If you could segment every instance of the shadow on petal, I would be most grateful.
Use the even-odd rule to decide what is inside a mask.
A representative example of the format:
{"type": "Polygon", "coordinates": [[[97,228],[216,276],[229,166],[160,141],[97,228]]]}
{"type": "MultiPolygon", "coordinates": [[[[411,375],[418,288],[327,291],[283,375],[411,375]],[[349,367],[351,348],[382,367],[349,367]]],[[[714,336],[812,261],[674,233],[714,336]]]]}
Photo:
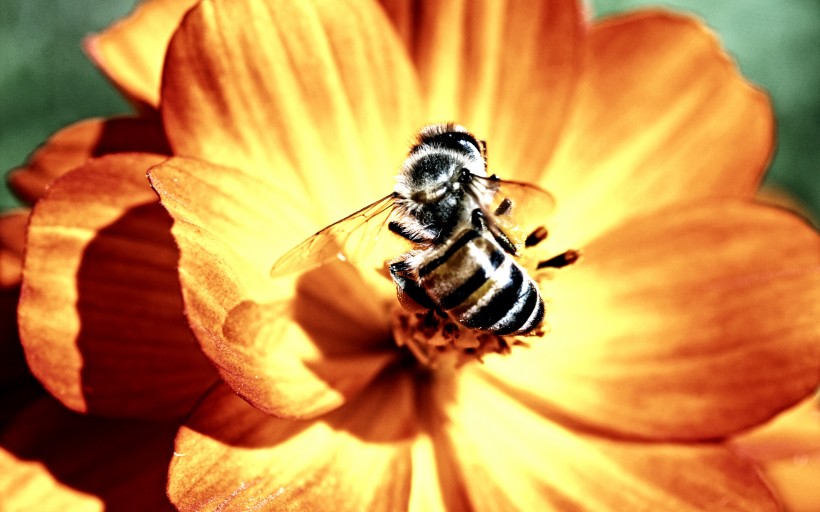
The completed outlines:
{"type": "Polygon", "coordinates": [[[54,181],[33,211],[29,225],[18,319],[21,339],[31,371],[65,406],[77,411],[121,417],[167,418],[184,416],[218,377],[189,331],[183,309],[177,270],[179,252],[170,233],[171,221],[146,182],[145,171],[163,159],[159,156],[133,153],[107,156],[94,160],[54,181]]]}
{"type": "Polygon", "coordinates": [[[237,396],[231,388],[222,384],[216,385],[196,407],[190,418],[185,421],[187,427],[226,445],[251,449],[273,447],[321,424],[337,432],[345,432],[364,442],[371,443],[388,443],[410,439],[418,433],[418,427],[416,410],[417,398],[414,378],[411,373],[392,367],[379,374],[363,391],[340,407],[323,416],[306,420],[282,418],[270,415],[237,396]]]}
{"type": "Polygon", "coordinates": [[[304,274],[299,279],[292,308],[294,320],[303,327],[322,353],[329,355],[379,351],[396,348],[389,334],[389,322],[387,314],[389,304],[385,299],[391,298],[381,294],[382,290],[374,290],[351,265],[340,263],[333,263],[304,274]]]}
{"type": "Polygon", "coordinates": [[[0,492],[5,510],[173,510],[164,492],[168,461],[172,453],[177,424],[110,420],[80,415],[66,410],[50,397],[44,397],[19,414],[0,438],[0,492]]]}
{"type": "Polygon", "coordinates": [[[12,354],[5,348],[0,356],[5,357],[10,355],[9,364],[15,364],[15,371],[11,373],[7,372],[4,363],[3,372],[0,376],[0,432],[4,431],[7,425],[11,423],[17,413],[25,408],[35,401],[47,395],[40,384],[28,370],[21,348],[17,342],[17,349],[12,354]]]}
{"type": "Polygon", "coordinates": [[[22,349],[20,344],[16,326],[16,307],[19,300],[20,288],[17,286],[9,289],[0,289],[0,384],[14,380],[28,373],[22,349]]]}
{"type": "Polygon", "coordinates": [[[136,415],[163,416],[158,409],[165,409],[172,416],[186,413],[216,379],[213,369],[196,345],[183,314],[183,304],[176,271],[178,254],[170,231],[172,220],[158,202],[131,207],[111,224],[101,228],[84,250],[77,274],[77,309],[81,325],[75,342],[83,362],[80,376],[83,393],[89,413],[109,413],[113,410],[128,411],[136,415]],[[134,400],[142,404],[133,406],[134,400]]]}

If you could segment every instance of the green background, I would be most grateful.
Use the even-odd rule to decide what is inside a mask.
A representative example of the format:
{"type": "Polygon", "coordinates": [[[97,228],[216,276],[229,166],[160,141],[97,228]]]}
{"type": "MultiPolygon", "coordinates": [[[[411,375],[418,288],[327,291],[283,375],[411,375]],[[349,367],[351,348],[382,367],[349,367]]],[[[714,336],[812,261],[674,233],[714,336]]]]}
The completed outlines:
{"type": "MultiPolygon", "coordinates": [[[[60,127],[84,118],[129,112],[129,107],[84,56],[80,44],[85,35],[101,29],[133,8],[135,0],[1,0],[0,5],[0,172],[21,165],[32,150],[60,127]]],[[[765,184],[789,192],[815,219],[820,219],[820,0],[675,0],[657,1],[635,0],[591,0],[594,12],[599,16],[646,6],[663,6],[698,14],[719,33],[725,46],[738,62],[743,73],[753,81],[769,91],[773,99],[778,121],[778,149],[765,184]]],[[[17,204],[7,189],[0,186],[0,208],[8,208],[17,204]]]]}

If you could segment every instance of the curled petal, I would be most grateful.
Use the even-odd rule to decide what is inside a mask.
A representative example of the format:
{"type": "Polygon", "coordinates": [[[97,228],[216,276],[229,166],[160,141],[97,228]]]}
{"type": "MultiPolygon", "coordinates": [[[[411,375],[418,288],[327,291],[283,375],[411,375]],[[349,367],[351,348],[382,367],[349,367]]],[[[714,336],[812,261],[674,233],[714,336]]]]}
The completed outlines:
{"type": "MultiPolygon", "coordinates": [[[[337,270],[328,269],[308,278],[314,283],[300,286],[293,306],[289,303],[259,304],[252,302],[242,303],[231,311],[223,330],[224,342],[217,338],[214,359],[224,380],[244,398],[262,410],[278,416],[304,418],[317,416],[338,407],[369,384],[380,371],[396,357],[395,350],[387,341],[390,335],[367,317],[364,307],[355,313],[336,304],[338,296],[355,296],[357,291],[344,276],[356,275],[347,268],[337,270]],[[367,350],[368,345],[384,342],[380,350],[367,350]],[[333,298],[327,296],[328,290],[333,290],[333,298]]],[[[362,296],[356,304],[368,304],[362,296]]]]}
{"type": "Polygon", "coordinates": [[[382,0],[382,4],[393,22],[418,71],[427,103],[427,119],[434,121],[457,121],[488,142],[491,170],[509,179],[536,180],[546,165],[555,141],[565,122],[565,115],[580,67],[583,25],[579,2],[559,0],[517,1],[477,1],[473,0],[435,1],[382,0]]]}
{"type": "Polygon", "coordinates": [[[186,414],[197,399],[218,377],[200,351],[186,324],[177,274],[178,253],[170,233],[171,220],[158,203],[145,178],[145,171],[163,158],[140,154],[122,154],[99,158],[55,181],[33,210],[29,229],[18,318],[21,337],[32,372],[60,400],[73,410],[118,416],[172,417],[186,414]]]}
{"type": "Polygon", "coordinates": [[[568,244],[581,244],[632,215],[676,202],[706,197],[753,197],[773,149],[773,117],[770,102],[764,93],[745,82],[712,33],[697,20],[667,13],[649,11],[614,18],[593,26],[586,39],[586,59],[572,109],[542,184],[558,198],[560,208],[554,222],[553,235],[568,244]]]}
{"type": "Polygon", "coordinates": [[[100,33],[89,37],[85,42],[85,49],[91,58],[118,88],[137,103],[158,109],[161,77],[164,59],[168,43],[186,11],[190,9],[198,0],[148,0],[139,4],[132,14],[100,33]]]}
{"type": "Polygon", "coordinates": [[[288,188],[304,192],[315,201],[313,232],[389,193],[393,186],[393,175],[406,151],[408,139],[421,124],[416,77],[382,13],[371,2],[205,0],[191,11],[170,44],[163,86],[162,116],[175,154],[196,157],[254,174],[258,180],[276,180],[288,188]]]}
{"type": "Polygon", "coordinates": [[[43,146],[33,153],[26,165],[11,172],[9,176],[9,183],[14,192],[25,201],[32,203],[43,195],[47,186],[55,179],[83,164],[91,158],[113,153],[132,152],[140,152],[160,154],[171,154],[161,124],[157,118],[134,118],[88,119],[71,125],[57,132],[49,138],[43,146]]]}
{"type": "Polygon", "coordinates": [[[163,491],[168,462],[173,448],[175,424],[108,420],[78,415],[66,410],[50,398],[43,398],[16,416],[0,438],[0,490],[4,510],[139,510],[168,511],[173,509],[163,491]]]}
{"type": "Polygon", "coordinates": [[[212,360],[227,383],[239,394],[268,413],[291,417],[311,417],[337,407],[364,387],[395,355],[389,344],[387,317],[377,293],[365,286],[350,265],[339,263],[321,268],[294,281],[290,278],[274,281],[268,274],[276,258],[299,241],[300,212],[304,210],[285,190],[252,179],[252,175],[178,157],[151,170],[151,181],[174,220],[173,233],[181,252],[179,267],[188,320],[207,356],[212,360]]]}
{"type": "Polygon", "coordinates": [[[663,439],[706,439],[727,436],[762,422],[811,393],[820,377],[820,238],[807,224],[783,210],[746,203],[727,201],[658,212],[626,223],[586,246],[581,261],[541,284],[547,303],[548,334],[531,343],[531,349],[514,352],[511,358],[487,360],[487,367],[506,384],[533,401],[529,404],[548,415],[621,435],[663,439]]]}
{"type": "Polygon", "coordinates": [[[309,421],[286,420],[267,415],[246,403],[225,387],[216,388],[199,406],[177,435],[174,458],[169,471],[168,495],[179,510],[322,510],[332,504],[333,510],[345,511],[378,510],[390,511],[406,509],[410,483],[410,447],[415,430],[412,383],[406,374],[384,378],[354,401],[322,418],[309,421]]]}
{"type": "Polygon", "coordinates": [[[751,463],[737,456],[727,447],[717,444],[672,444],[614,441],[595,436],[582,435],[551,422],[496,388],[474,371],[465,370],[455,382],[438,382],[431,392],[437,396],[438,409],[428,412],[439,420],[433,423],[444,432],[444,440],[438,448],[457,461],[473,509],[483,511],[526,510],[654,510],[677,511],[704,510],[779,510],[777,503],[751,463]]]}

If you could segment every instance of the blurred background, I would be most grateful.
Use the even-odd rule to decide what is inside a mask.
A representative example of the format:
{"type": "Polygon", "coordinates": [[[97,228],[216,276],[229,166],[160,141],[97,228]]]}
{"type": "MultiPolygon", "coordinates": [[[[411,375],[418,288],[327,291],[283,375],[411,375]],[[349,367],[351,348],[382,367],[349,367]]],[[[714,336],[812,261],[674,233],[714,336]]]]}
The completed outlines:
{"type": "MultiPolygon", "coordinates": [[[[778,125],[778,148],[765,184],[767,189],[786,194],[817,222],[820,217],[820,0],[721,0],[587,0],[598,17],[643,7],[658,6],[696,14],[717,32],[747,78],[769,91],[773,99],[778,125]]],[[[89,117],[129,113],[129,107],[83,55],[80,42],[88,34],[102,29],[112,21],[130,12],[136,2],[132,0],[1,0],[0,5],[0,173],[21,165],[34,148],[61,126],[89,117]]],[[[0,209],[14,207],[17,203],[6,187],[0,188],[0,209]]]]}

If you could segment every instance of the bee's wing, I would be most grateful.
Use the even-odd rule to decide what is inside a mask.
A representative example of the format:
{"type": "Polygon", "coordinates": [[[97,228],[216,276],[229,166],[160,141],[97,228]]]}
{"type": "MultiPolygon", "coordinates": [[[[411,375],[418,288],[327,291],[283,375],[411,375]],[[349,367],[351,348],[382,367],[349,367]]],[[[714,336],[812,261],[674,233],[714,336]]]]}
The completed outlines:
{"type": "Polygon", "coordinates": [[[484,192],[484,197],[491,197],[489,203],[483,206],[485,215],[490,223],[501,229],[517,247],[523,246],[528,236],[538,228],[546,225],[556,205],[554,197],[548,192],[535,185],[523,182],[507,181],[492,177],[476,177],[477,183],[490,193],[484,192]]]}
{"type": "Polygon", "coordinates": [[[270,273],[272,277],[283,276],[298,271],[307,271],[337,259],[363,263],[368,257],[378,257],[374,250],[379,243],[401,238],[388,231],[386,226],[393,211],[394,196],[391,194],[334,223],[318,232],[290,250],[277,260],[272,267],[270,273]]]}

